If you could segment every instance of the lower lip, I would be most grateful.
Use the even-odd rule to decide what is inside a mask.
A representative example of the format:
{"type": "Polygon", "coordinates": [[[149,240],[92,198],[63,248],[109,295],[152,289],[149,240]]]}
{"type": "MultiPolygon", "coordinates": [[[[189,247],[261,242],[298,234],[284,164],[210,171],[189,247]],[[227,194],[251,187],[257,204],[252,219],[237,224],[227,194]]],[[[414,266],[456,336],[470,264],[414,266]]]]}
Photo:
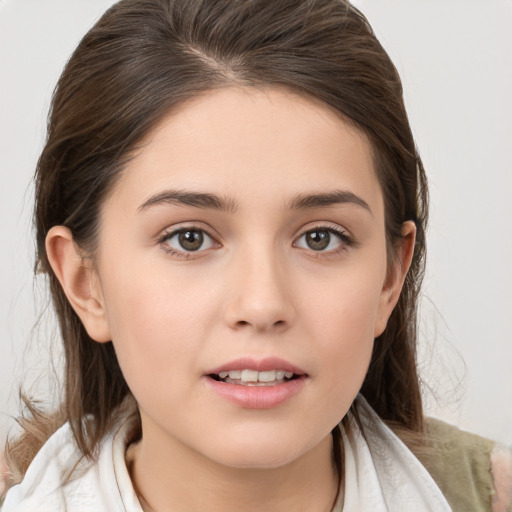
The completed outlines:
{"type": "Polygon", "coordinates": [[[244,408],[253,409],[268,409],[276,407],[282,404],[300,392],[304,386],[307,377],[304,375],[293,380],[270,386],[247,386],[236,384],[217,381],[209,377],[205,377],[206,384],[215,392],[222,397],[244,408]]]}

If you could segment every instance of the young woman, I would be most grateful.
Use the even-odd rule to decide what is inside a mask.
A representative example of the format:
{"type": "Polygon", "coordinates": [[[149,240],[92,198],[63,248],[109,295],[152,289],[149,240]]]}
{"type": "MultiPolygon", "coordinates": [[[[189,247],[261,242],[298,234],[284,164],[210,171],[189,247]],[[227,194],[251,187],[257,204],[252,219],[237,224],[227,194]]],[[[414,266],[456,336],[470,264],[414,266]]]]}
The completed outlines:
{"type": "Polygon", "coordinates": [[[441,424],[424,420],[415,360],[416,304],[424,265],[427,200],[426,177],[407,121],[398,74],[363,16],[347,2],[336,0],[237,1],[229,0],[123,0],[110,9],[81,42],[62,74],[53,99],[47,142],[37,167],[35,212],[39,270],[47,273],[65,347],[66,365],[63,402],[58,411],[46,414],[33,408],[25,436],[9,446],[10,487],[3,510],[134,511],[376,511],[509,510],[508,452],[498,453],[492,443],[441,424]]]}

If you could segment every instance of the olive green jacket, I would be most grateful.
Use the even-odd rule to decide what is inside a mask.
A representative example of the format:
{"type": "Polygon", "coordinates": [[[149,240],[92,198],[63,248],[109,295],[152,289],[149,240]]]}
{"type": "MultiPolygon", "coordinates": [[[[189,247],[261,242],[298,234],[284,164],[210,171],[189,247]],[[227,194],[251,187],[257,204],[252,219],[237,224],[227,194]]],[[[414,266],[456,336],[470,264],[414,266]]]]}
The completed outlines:
{"type": "MultiPolygon", "coordinates": [[[[428,423],[429,447],[433,449],[425,454],[416,454],[419,459],[429,472],[443,493],[454,512],[491,512],[493,499],[496,493],[491,470],[491,454],[495,446],[494,442],[476,435],[461,430],[439,420],[429,419],[428,423]]],[[[507,510],[512,511],[512,500],[507,510]]]]}

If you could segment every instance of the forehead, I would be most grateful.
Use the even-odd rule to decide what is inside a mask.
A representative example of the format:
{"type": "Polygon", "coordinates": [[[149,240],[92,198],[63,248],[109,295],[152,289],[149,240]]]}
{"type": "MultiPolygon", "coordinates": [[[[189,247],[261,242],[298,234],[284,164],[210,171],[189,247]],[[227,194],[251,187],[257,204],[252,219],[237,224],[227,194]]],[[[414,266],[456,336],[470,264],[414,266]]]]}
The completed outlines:
{"type": "Polygon", "coordinates": [[[375,174],[371,146],[364,135],[327,106],[285,89],[228,88],[208,92],[184,104],[164,117],[142,142],[127,166],[112,196],[124,196],[126,208],[134,209],[132,203],[166,188],[208,191],[234,197],[239,201],[251,203],[259,197],[267,199],[342,188],[366,196],[366,202],[380,202],[380,189],[375,174]]]}

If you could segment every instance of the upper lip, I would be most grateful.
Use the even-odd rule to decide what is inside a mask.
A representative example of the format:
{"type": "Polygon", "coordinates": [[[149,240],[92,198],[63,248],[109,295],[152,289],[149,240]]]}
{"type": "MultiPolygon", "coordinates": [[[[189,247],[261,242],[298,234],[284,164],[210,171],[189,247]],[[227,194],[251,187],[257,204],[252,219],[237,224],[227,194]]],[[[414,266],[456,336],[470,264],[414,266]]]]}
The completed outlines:
{"type": "Polygon", "coordinates": [[[260,372],[275,370],[283,370],[287,372],[291,372],[297,375],[304,375],[307,373],[300,368],[285,360],[277,357],[267,357],[262,359],[258,359],[249,357],[242,357],[223,364],[206,372],[206,375],[217,375],[221,372],[235,370],[252,370],[260,372]]]}

